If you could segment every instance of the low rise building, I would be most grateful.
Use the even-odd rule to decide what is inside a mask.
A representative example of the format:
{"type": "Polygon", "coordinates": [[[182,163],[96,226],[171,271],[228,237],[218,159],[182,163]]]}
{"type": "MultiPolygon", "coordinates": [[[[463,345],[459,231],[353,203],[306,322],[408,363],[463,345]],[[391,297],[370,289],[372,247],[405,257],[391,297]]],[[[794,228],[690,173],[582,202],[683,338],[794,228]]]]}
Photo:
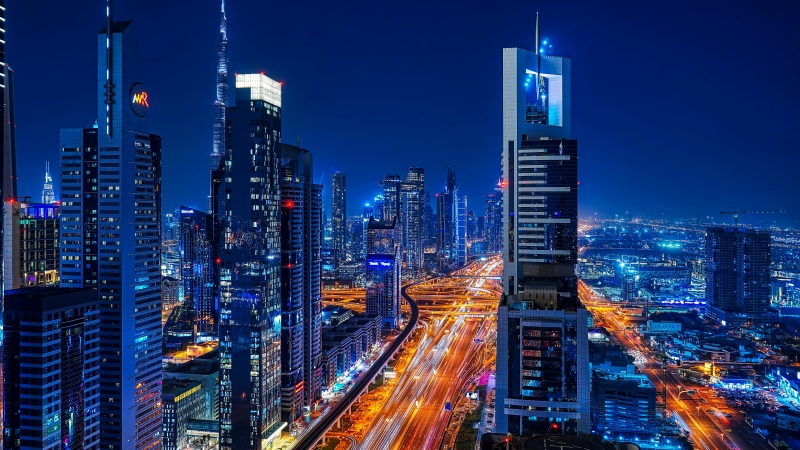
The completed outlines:
{"type": "Polygon", "coordinates": [[[188,445],[187,430],[188,420],[203,417],[205,403],[203,397],[202,387],[199,381],[184,379],[168,379],[163,379],[162,388],[162,415],[163,424],[162,433],[163,439],[162,444],[164,450],[177,450],[182,449],[188,445]]]}
{"type": "Polygon", "coordinates": [[[656,388],[645,375],[612,373],[594,369],[592,384],[592,421],[598,435],[626,436],[635,434],[640,437],[654,435],[659,431],[659,425],[656,413],[656,388]]]}

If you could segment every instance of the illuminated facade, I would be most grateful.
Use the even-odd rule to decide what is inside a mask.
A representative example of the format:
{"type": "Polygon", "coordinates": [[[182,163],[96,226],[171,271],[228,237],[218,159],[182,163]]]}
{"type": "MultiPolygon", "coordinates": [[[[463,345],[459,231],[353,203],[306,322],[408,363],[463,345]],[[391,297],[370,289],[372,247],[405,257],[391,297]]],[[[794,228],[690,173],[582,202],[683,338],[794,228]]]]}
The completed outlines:
{"type": "Polygon", "coordinates": [[[331,191],[332,193],[332,206],[331,223],[333,248],[335,251],[335,268],[337,271],[341,263],[347,260],[347,235],[346,212],[346,177],[344,173],[337,172],[332,175],[331,191]]]}
{"type": "Polygon", "coordinates": [[[571,139],[570,104],[570,59],[541,54],[538,41],[538,21],[537,17],[537,52],[516,48],[503,48],[503,85],[502,222],[504,277],[504,296],[498,308],[497,368],[496,388],[497,432],[528,435],[555,429],[569,433],[590,432],[590,380],[588,355],[587,312],[578,299],[575,266],[577,261],[578,149],[576,140],[571,139]]]}
{"type": "Polygon", "coordinates": [[[425,223],[423,219],[424,207],[423,203],[424,195],[424,168],[411,167],[404,182],[400,184],[400,219],[402,234],[402,240],[401,244],[403,259],[410,274],[416,274],[422,269],[424,257],[423,238],[425,231],[425,223]]]}
{"type": "Polygon", "coordinates": [[[310,411],[321,397],[322,385],[321,323],[322,317],[321,277],[322,209],[322,185],[313,183],[313,165],[311,153],[307,150],[286,144],[281,144],[281,333],[281,418],[291,426],[306,413],[310,411]]]}
{"type": "Polygon", "coordinates": [[[375,314],[381,317],[381,323],[384,328],[394,328],[398,326],[400,317],[400,282],[401,278],[400,251],[397,241],[397,218],[390,221],[379,221],[371,218],[367,226],[367,255],[365,263],[366,293],[366,310],[368,314],[375,314]]]}
{"type": "Polygon", "coordinates": [[[445,191],[437,195],[437,227],[436,237],[438,270],[443,271],[453,265],[456,259],[457,251],[457,224],[456,220],[457,208],[456,200],[458,196],[458,192],[455,175],[448,166],[447,181],[445,191]]]}
{"type": "Polygon", "coordinates": [[[160,246],[161,198],[161,137],[148,133],[147,111],[154,101],[141,95],[147,92],[141,82],[135,38],[131,22],[113,22],[109,7],[106,26],[97,38],[98,116],[103,120],[98,129],[61,130],[61,287],[97,287],[100,306],[100,347],[104,360],[100,370],[100,441],[103,448],[155,449],[161,446],[161,356],[162,352],[160,246]]]}
{"type": "Polygon", "coordinates": [[[50,173],[49,165],[49,161],[46,161],[45,181],[44,181],[42,193],[42,203],[46,204],[50,204],[55,203],[56,199],[55,196],[55,192],[53,188],[53,181],[52,177],[50,173]]]}
{"type": "Polygon", "coordinates": [[[709,227],[706,232],[706,244],[705,248],[706,260],[706,300],[709,306],[708,314],[712,319],[720,322],[724,321],[730,326],[759,323],[766,319],[770,305],[771,281],[769,268],[771,261],[771,238],[769,232],[760,232],[743,228],[733,228],[709,227]]]}
{"type": "Polygon", "coordinates": [[[467,235],[468,231],[467,198],[466,196],[455,196],[455,218],[454,220],[456,233],[454,245],[455,251],[455,257],[454,262],[457,267],[465,266],[467,258],[467,235]]]}
{"type": "Polygon", "coordinates": [[[4,314],[3,392],[5,413],[3,417],[4,435],[3,449],[98,449],[100,436],[100,354],[100,323],[97,292],[92,289],[70,289],[54,287],[35,287],[6,292],[4,314]]]}
{"type": "Polygon", "coordinates": [[[219,169],[219,164],[225,152],[225,134],[226,112],[229,100],[228,61],[227,48],[228,44],[227,31],[227,22],[225,10],[225,2],[222,0],[221,7],[220,36],[220,45],[218,53],[217,73],[216,82],[216,98],[214,105],[213,146],[211,157],[210,167],[212,171],[219,169]]]}
{"type": "Polygon", "coordinates": [[[186,207],[180,206],[180,257],[181,277],[183,284],[184,305],[191,305],[194,334],[196,340],[205,340],[214,339],[217,335],[218,313],[216,306],[215,291],[215,257],[216,253],[213,232],[213,217],[209,214],[186,207]]]}
{"type": "Polygon", "coordinates": [[[52,204],[9,202],[6,206],[10,214],[6,214],[4,228],[7,232],[3,236],[4,240],[3,265],[5,272],[3,279],[4,291],[24,287],[54,285],[59,284],[59,206],[52,204]]]}
{"type": "Polygon", "coordinates": [[[220,449],[261,449],[278,436],[286,424],[280,421],[281,379],[280,183],[279,179],[281,116],[279,83],[261,74],[238,74],[236,78],[236,106],[228,108],[226,115],[226,152],[222,160],[223,175],[218,194],[221,227],[219,247],[220,349],[220,449]]]}
{"type": "Polygon", "coordinates": [[[660,431],[660,424],[656,412],[656,389],[652,382],[644,374],[629,374],[611,373],[598,370],[594,370],[592,386],[592,408],[593,428],[597,433],[607,439],[614,438],[621,435],[630,440],[635,436],[644,439],[648,439],[660,431]]]}

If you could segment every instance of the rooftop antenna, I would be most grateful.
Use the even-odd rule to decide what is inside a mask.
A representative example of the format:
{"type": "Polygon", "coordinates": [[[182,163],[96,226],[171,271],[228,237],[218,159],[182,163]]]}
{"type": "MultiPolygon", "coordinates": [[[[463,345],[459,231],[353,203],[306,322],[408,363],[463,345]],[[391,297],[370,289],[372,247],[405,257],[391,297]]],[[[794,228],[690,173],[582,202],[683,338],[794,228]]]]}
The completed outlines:
{"type": "Polygon", "coordinates": [[[300,137],[298,134],[296,141],[296,145],[299,149],[300,147],[300,137]]]}
{"type": "Polygon", "coordinates": [[[540,88],[539,86],[541,74],[541,56],[539,50],[539,14],[537,11],[536,16],[535,49],[535,53],[537,56],[537,63],[536,86],[536,92],[538,96],[540,88]]]}

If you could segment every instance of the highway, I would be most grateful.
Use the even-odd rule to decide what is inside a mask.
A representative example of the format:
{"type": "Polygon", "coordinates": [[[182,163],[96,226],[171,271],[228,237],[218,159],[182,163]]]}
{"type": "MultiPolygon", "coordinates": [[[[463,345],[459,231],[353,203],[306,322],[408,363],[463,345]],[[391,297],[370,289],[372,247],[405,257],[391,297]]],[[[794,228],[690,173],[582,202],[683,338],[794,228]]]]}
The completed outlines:
{"type": "MultiPolygon", "coordinates": [[[[677,414],[690,431],[690,436],[695,444],[695,448],[707,450],[767,450],[772,448],[746,424],[742,414],[729,408],[717,397],[713,397],[713,388],[689,384],[678,377],[678,366],[669,365],[666,371],[667,399],[666,410],[677,414]],[[697,391],[689,395],[688,390],[697,391]],[[730,414],[731,418],[724,415],[730,414]]],[[[625,316],[616,314],[617,304],[605,301],[597,297],[587,285],[581,281],[579,285],[579,295],[584,305],[602,321],[604,327],[622,346],[640,356],[636,364],[640,372],[647,375],[659,394],[664,391],[664,371],[654,352],[649,349],[635,331],[628,330],[625,316]]]]}
{"type": "MultiPolygon", "coordinates": [[[[493,348],[495,324],[486,308],[496,309],[497,293],[484,278],[444,277],[409,287],[404,294],[407,300],[412,296],[418,305],[425,322],[426,333],[410,350],[410,359],[406,365],[396,367],[398,378],[385,402],[377,414],[369,415],[371,422],[362,424],[356,428],[365,430],[364,434],[356,433],[359,449],[417,449],[438,448],[455,411],[446,411],[448,401],[454,407],[457,401],[467,391],[474,388],[475,380],[493,365],[493,348]]],[[[491,258],[486,261],[474,263],[458,273],[476,275],[495,275],[502,268],[500,258],[491,258]]]]}
{"type": "Polygon", "coordinates": [[[320,417],[294,444],[294,448],[301,449],[311,448],[322,439],[325,434],[361,395],[399,349],[417,325],[419,318],[419,311],[415,302],[405,294],[408,287],[404,287],[402,293],[410,308],[411,314],[405,327],[384,352],[355,382],[351,388],[325,415],[320,417]]]}

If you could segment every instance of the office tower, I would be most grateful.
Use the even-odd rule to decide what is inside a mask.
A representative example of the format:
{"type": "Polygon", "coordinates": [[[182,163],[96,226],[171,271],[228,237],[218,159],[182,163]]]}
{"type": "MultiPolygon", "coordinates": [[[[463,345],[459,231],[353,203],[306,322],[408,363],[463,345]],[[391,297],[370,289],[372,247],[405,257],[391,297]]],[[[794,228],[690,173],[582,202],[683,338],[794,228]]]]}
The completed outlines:
{"type": "Polygon", "coordinates": [[[397,218],[386,221],[377,220],[373,218],[367,224],[367,255],[365,263],[366,297],[365,301],[367,313],[380,315],[383,328],[394,328],[398,326],[400,317],[400,285],[401,275],[399,246],[397,242],[397,218]]]}
{"type": "Polygon", "coordinates": [[[368,224],[371,218],[375,215],[374,211],[374,207],[367,203],[363,209],[361,217],[361,229],[362,233],[361,238],[361,242],[359,258],[362,260],[366,258],[367,250],[367,232],[368,224]]]}
{"type": "Polygon", "coordinates": [[[227,22],[225,10],[225,0],[221,1],[220,38],[217,66],[216,89],[216,97],[214,105],[213,146],[210,163],[210,169],[213,171],[219,169],[219,164],[225,152],[225,143],[226,109],[229,103],[228,59],[227,50],[228,43],[227,34],[227,22]]]}
{"type": "Polygon", "coordinates": [[[427,249],[436,245],[437,223],[436,215],[431,204],[430,195],[429,191],[424,191],[424,204],[423,219],[425,222],[425,226],[423,248],[427,249]]]}
{"type": "Polygon", "coordinates": [[[76,448],[99,449],[100,427],[100,369],[101,361],[98,295],[94,289],[46,287],[32,287],[6,292],[4,309],[4,331],[3,382],[4,404],[3,426],[5,431],[3,449],[67,449],[76,448]]]}
{"type": "Polygon", "coordinates": [[[313,163],[311,151],[282,143],[281,148],[281,326],[281,420],[288,423],[290,427],[314,406],[321,397],[322,388],[321,321],[322,300],[321,295],[322,185],[313,183],[313,163]]]}
{"type": "Polygon", "coordinates": [[[624,374],[608,372],[596,369],[593,374],[592,389],[592,423],[598,435],[602,435],[605,439],[618,438],[621,434],[625,440],[637,437],[645,440],[655,435],[660,429],[659,419],[656,415],[656,388],[646,375],[640,374],[624,374]]]}
{"type": "Polygon", "coordinates": [[[466,265],[467,255],[467,196],[455,196],[455,212],[456,216],[454,221],[456,225],[455,250],[456,250],[455,265],[459,267],[466,265]]]}
{"type": "MultiPolygon", "coordinates": [[[[13,97],[13,71],[9,67],[6,61],[5,50],[6,38],[5,33],[6,27],[5,0],[0,0],[0,20],[2,24],[0,28],[0,67],[2,78],[0,82],[0,105],[2,109],[0,116],[4,119],[0,129],[0,142],[2,146],[3,153],[0,159],[0,174],[3,180],[0,184],[0,198],[3,220],[0,220],[0,235],[7,233],[3,228],[6,214],[10,214],[10,201],[17,200],[17,192],[15,124],[13,97]]],[[[0,250],[4,255],[8,250],[4,248],[3,238],[0,236],[0,250]]],[[[3,285],[4,268],[0,273],[0,285],[3,285]]],[[[0,302],[4,294],[0,291],[0,302]]]]}
{"type": "Polygon", "coordinates": [[[100,372],[100,438],[102,447],[148,449],[161,446],[161,356],[162,352],[160,246],[161,198],[161,137],[148,133],[147,115],[152,100],[141,81],[132,22],[114,22],[108,6],[106,27],[98,34],[98,115],[101,119],[99,129],[61,130],[62,165],[61,196],[61,286],[66,287],[97,287],[100,306],[100,346],[104,359],[100,372]]]}
{"type": "Polygon", "coordinates": [[[424,251],[422,240],[424,231],[423,210],[424,180],[424,169],[411,166],[404,182],[400,183],[400,212],[399,219],[402,236],[401,240],[402,258],[408,269],[409,273],[416,274],[423,268],[424,251]]]}
{"type": "Polygon", "coordinates": [[[347,240],[346,217],[346,177],[344,173],[337,172],[332,175],[332,206],[331,223],[333,248],[336,253],[336,270],[347,258],[347,240]]]}
{"type": "Polygon", "coordinates": [[[486,201],[486,208],[485,231],[487,243],[487,251],[491,253],[498,253],[502,251],[503,245],[503,194],[502,187],[503,183],[499,182],[493,194],[488,195],[486,201]]]}
{"type": "Polygon", "coordinates": [[[379,183],[382,188],[382,196],[383,200],[382,205],[382,217],[378,220],[389,221],[400,216],[400,189],[402,181],[401,177],[396,174],[389,174],[379,183]]]}
{"type": "Polygon", "coordinates": [[[195,341],[214,340],[217,335],[218,313],[216,306],[215,271],[216,245],[213,234],[213,216],[207,213],[180,205],[180,256],[181,278],[183,285],[183,304],[192,311],[193,330],[195,341]]]}
{"type": "Polygon", "coordinates": [[[378,220],[383,220],[384,202],[383,194],[381,193],[374,197],[373,204],[373,212],[372,216],[378,220]]]}
{"type": "Polygon", "coordinates": [[[767,319],[770,305],[771,283],[769,268],[771,261],[771,238],[769,233],[751,230],[739,227],[709,227],[706,232],[706,245],[705,249],[706,261],[706,300],[709,304],[708,313],[711,319],[728,326],[741,326],[761,323],[767,319]]]}
{"type": "Polygon", "coordinates": [[[188,424],[189,420],[202,418],[205,413],[205,402],[201,382],[194,380],[170,378],[165,378],[162,387],[163,431],[163,450],[181,450],[189,444],[187,433],[188,424]]]}
{"type": "Polygon", "coordinates": [[[45,181],[44,181],[42,193],[42,203],[46,204],[50,204],[55,203],[55,192],[53,188],[53,180],[49,168],[49,161],[46,161],[45,181]]]}
{"type": "Polygon", "coordinates": [[[8,203],[7,207],[9,212],[6,216],[4,225],[3,266],[5,273],[3,279],[3,289],[8,290],[34,286],[57,285],[59,281],[59,206],[55,204],[27,203],[17,201],[8,203]]]}
{"type": "Polygon", "coordinates": [[[281,331],[280,260],[280,183],[279,176],[281,116],[281,84],[261,74],[236,74],[236,105],[226,111],[226,152],[221,163],[224,174],[218,193],[221,226],[218,249],[220,261],[218,277],[220,306],[220,449],[260,449],[274,440],[286,424],[280,422],[281,331]]]}
{"type": "Polygon", "coordinates": [[[498,309],[497,367],[496,390],[497,432],[527,435],[556,430],[560,433],[589,432],[590,381],[588,356],[587,315],[577,296],[577,279],[574,268],[577,261],[577,141],[570,139],[570,60],[537,52],[516,48],[503,49],[503,221],[504,295],[498,309]]]}
{"type": "Polygon", "coordinates": [[[445,191],[437,195],[437,237],[436,241],[437,249],[437,258],[438,270],[443,271],[454,265],[457,255],[456,241],[457,233],[457,225],[456,221],[457,209],[457,187],[455,175],[448,166],[447,181],[445,191]]]}
{"type": "Polygon", "coordinates": [[[466,214],[466,238],[468,243],[477,240],[480,236],[479,232],[483,230],[479,230],[479,222],[480,222],[478,218],[473,210],[468,210],[466,214]]]}
{"type": "Polygon", "coordinates": [[[169,276],[162,276],[161,290],[162,300],[162,326],[165,324],[172,309],[180,305],[183,298],[183,290],[182,281],[176,278],[169,276]]]}

